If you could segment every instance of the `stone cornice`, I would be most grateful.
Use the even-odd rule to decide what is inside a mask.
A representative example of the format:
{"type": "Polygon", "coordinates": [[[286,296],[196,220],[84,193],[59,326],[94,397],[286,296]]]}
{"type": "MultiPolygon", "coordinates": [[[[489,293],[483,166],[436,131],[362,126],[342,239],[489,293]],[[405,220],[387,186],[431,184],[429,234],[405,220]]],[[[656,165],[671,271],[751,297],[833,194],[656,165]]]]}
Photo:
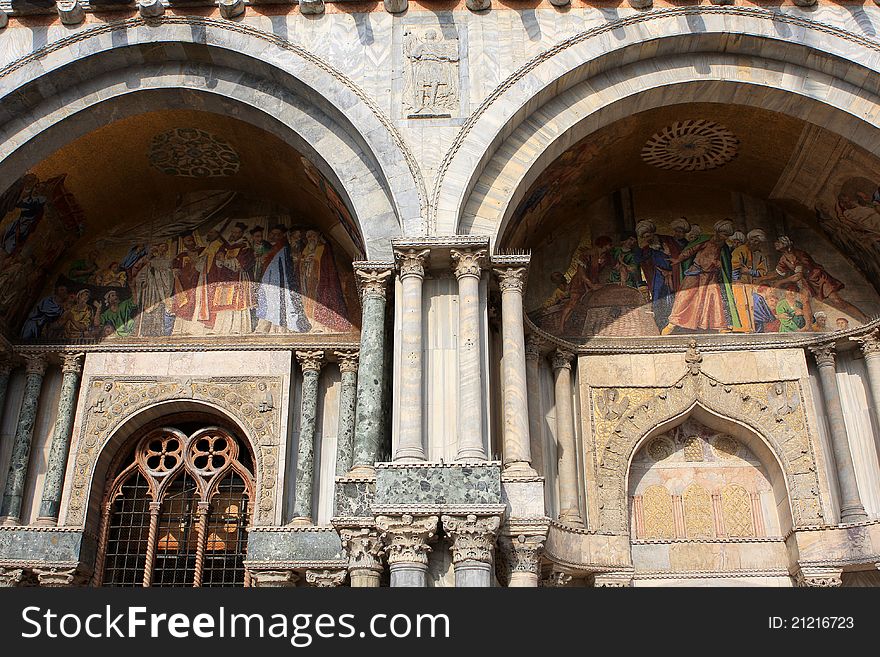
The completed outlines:
{"type": "Polygon", "coordinates": [[[651,571],[635,572],[631,573],[632,579],[636,580],[651,579],[697,579],[710,578],[714,579],[725,578],[758,577],[791,577],[790,573],[784,569],[756,569],[752,570],[744,569],[739,570],[721,571],[651,571]]]}
{"type": "Polygon", "coordinates": [[[392,515],[408,514],[413,515],[436,515],[440,513],[451,515],[463,515],[474,514],[480,516],[502,515],[506,509],[505,505],[432,504],[407,504],[379,505],[375,504],[370,507],[375,514],[392,515]]]}
{"type": "Polygon", "coordinates": [[[318,569],[322,568],[343,569],[347,567],[347,560],[342,559],[338,560],[318,560],[276,561],[272,560],[254,561],[245,560],[242,565],[251,570],[273,570],[318,569]]]}
{"type": "Polygon", "coordinates": [[[773,537],[760,537],[738,538],[725,537],[723,538],[684,538],[662,539],[634,539],[631,541],[632,545],[673,544],[678,544],[685,543],[692,544],[696,543],[707,544],[723,543],[736,544],[767,543],[776,543],[785,544],[785,538],[781,536],[773,537]]]}
{"type": "Polygon", "coordinates": [[[306,336],[297,336],[289,341],[283,335],[275,338],[256,339],[252,337],[244,338],[245,342],[215,342],[207,343],[199,341],[189,342],[177,339],[174,343],[158,342],[110,342],[98,344],[17,344],[12,347],[14,353],[24,356],[28,354],[50,354],[70,352],[72,348],[81,353],[174,352],[232,351],[288,351],[293,352],[299,349],[322,349],[332,354],[334,350],[359,350],[360,342],[351,342],[352,334],[343,335],[338,342],[329,340],[327,335],[314,335],[312,340],[306,336]]]}

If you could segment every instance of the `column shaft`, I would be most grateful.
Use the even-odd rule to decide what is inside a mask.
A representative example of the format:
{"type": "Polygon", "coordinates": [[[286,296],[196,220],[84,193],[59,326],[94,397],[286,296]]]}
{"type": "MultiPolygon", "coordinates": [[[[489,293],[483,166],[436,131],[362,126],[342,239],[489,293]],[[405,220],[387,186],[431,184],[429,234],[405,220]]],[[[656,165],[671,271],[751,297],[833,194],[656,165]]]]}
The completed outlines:
{"type": "Polygon", "coordinates": [[[530,447],[533,467],[544,476],[549,476],[544,466],[544,459],[542,435],[542,422],[543,406],[541,396],[540,365],[543,340],[530,334],[526,348],[526,377],[528,400],[530,447]]]}
{"type": "Polygon", "coordinates": [[[57,520],[61,496],[63,479],[66,467],[74,416],[75,405],[79,387],[83,356],[82,354],[65,356],[62,368],[63,378],[52,442],[39,512],[38,524],[55,524],[57,520]]]}
{"type": "Polygon", "coordinates": [[[335,352],[338,358],[341,375],[341,385],[339,403],[339,412],[337,436],[337,449],[336,476],[345,476],[352,466],[355,419],[355,410],[357,386],[357,352],[335,352]]]}
{"type": "Polygon", "coordinates": [[[372,475],[382,445],[384,381],[385,341],[385,285],[391,271],[374,270],[366,271],[356,270],[363,288],[363,305],[359,373],[357,384],[356,416],[352,475],[372,475]]]}
{"type": "Polygon", "coordinates": [[[4,413],[6,396],[7,394],[9,380],[12,368],[8,362],[0,361],[0,422],[2,422],[4,413]]]}
{"type": "Polygon", "coordinates": [[[560,521],[576,526],[584,526],[579,507],[577,464],[573,406],[572,399],[571,362],[575,355],[570,352],[557,350],[554,356],[553,363],[555,378],[555,391],[558,461],[560,521]]]}
{"type": "Polygon", "coordinates": [[[393,457],[393,461],[416,462],[425,460],[423,441],[422,410],[422,383],[423,369],[422,346],[422,292],[424,273],[423,262],[430,250],[417,251],[411,249],[397,254],[401,262],[401,271],[400,275],[402,289],[401,354],[399,387],[400,417],[397,445],[393,457]]]}
{"type": "Polygon", "coordinates": [[[27,356],[26,370],[27,374],[24,397],[19,414],[14,440],[13,448],[0,514],[8,524],[19,524],[22,503],[22,497],[27,478],[31,445],[41,389],[46,366],[45,356],[27,356]]]}
{"type": "Polygon", "coordinates": [[[457,263],[455,273],[458,280],[459,320],[458,349],[459,383],[458,428],[458,445],[457,460],[487,460],[483,441],[483,397],[481,368],[480,311],[479,288],[481,272],[480,262],[486,251],[453,251],[452,256],[457,263]]]}
{"type": "Polygon", "coordinates": [[[297,456],[295,498],[293,513],[294,517],[290,524],[303,525],[312,525],[312,506],[314,479],[314,453],[316,437],[318,384],[323,355],[323,350],[312,352],[297,352],[296,354],[302,365],[303,375],[301,417],[297,456]]]}
{"type": "Polygon", "coordinates": [[[840,519],[841,523],[856,522],[868,519],[861,503],[840,400],[836,376],[834,344],[829,344],[810,348],[816,358],[829,426],[841,500],[840,507],[840,519]]]}
{"type": "Polygon", "coordinates": [[[532,459],[529,432],[529,415],[525,352],[525,339],[523,327],[523,288],[526,269],[522,267],[495,270],[499,277],[502,296],[503,381],[504,393],[504,433],[503,456],[505,472],[512,475],[533,476],[537,475],[531,465],[532,459]]]}

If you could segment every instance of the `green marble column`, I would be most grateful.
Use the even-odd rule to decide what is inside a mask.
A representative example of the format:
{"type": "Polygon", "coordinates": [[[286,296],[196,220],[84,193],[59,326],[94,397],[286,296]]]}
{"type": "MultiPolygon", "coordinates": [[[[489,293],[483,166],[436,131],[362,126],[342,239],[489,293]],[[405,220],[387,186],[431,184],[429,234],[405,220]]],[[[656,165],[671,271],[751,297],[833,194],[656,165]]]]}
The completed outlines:
{"type": "Polygon", "coordinates": [[[46,367],[46,360],[44,355],[26,356],[26,384],[24,396],[17,423],[12,453],[0,514],[3,518],[4,524],[19,524],[23,493],[26,483],[31,444],[43,379],[46,367]]]}
{"type": "Polygon", "coordinates": [[[343,476],[347,474],[352,465],[354,429],[355,425],[355,409],[357,388],[358,352],[335,352],[338,358],[341,375],[341,385],[337,434],[337,449],[336,476],[343,476]]]}
{"type": "Polygon", "coordinates": [[[323,363],[324,351],[297,351],[296,356],[301,365],[303,373],[301,417],[297,456],[295,495],[292,525],[312,525],[312,507],[314,476],[314,456],[317,421],[317,401],[320,370],[323,363]]]}
{"type": "Polygon", "coordinates": [[[390,269],[355,270],[361,282],[363,305],[359,372],[357,386],[356,412],[352,476],[372,476],[375,471],[374,466],[382,447],[383,435],[383,415],[385,343],[385,312],[387,279],[392,275],[390,269]]]}
{"type": "Polygon", "coordinates": [[[64,356],[62,368],[63,376],[62,386],[50,452],[46,478],[44,482],[41,502],[37,524],[53,525],[57,523],[64,474],[66,466],[71,434],[84,354],[69,354],[64,356]]]}
{"type": "Polygon", "coordinates": [[[0,360],[0,422],[2,422],[8,384],[12,367],[10,363],[6,361],[0,360]]]}

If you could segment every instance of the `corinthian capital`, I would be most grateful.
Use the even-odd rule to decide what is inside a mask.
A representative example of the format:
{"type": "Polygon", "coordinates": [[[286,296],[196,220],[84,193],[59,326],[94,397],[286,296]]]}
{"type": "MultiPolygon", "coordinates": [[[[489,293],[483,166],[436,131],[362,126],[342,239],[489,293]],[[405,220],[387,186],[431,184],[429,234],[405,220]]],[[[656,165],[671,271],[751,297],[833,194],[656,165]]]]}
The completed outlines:
{"type": "Polygon", "coordinates": [[[513,572],[526,572],[539,574],[540,566],[540,555],[544,546],[545,537],[541,535],[535,535],[529,536],[520,534],[516,536],[504,536],[499,539],[499,544],[513,572]]]}
{"type": "Polygon", "coordinates": [[[818,366],[829,366],[834,367],[835,363],[835,344],[832,342],[809,347],[809,349],[813,354],[818,366]]]}
{"type": "Polygon", "coordinates": [[[295,351],[296,357],[299,362],[304,373],[311,371],[315,372],[319,372],[324,362],[324,350],[315,350],[313,351],[295,351]]]}
{"type": "Polygon", "coordinates": [[[341,373],[358,372],[358,365],[359,351],[335,351],[334,353],[338,359],[338,363],[341,373]]]}
{"type": "Polygon", "coordinates": [[[84,357],[85,353],[80,353],[72,354],[68,353],[63,355],[62,366],[62,372],[66,374],[70,373],[79,375],[82,371],[84,357]]]}
{"type": "Polygon", "coordinates": [[[465,250],[451,249],[451,257],[455,263],[454,272],[458,279],[468,276],[480,278],[482,267],[482,261],[486,255],[486,249],[470,250],[472,249],[465,250]]]}
{"type": "Polygon", "coordinates": [[[874,357],[880,355],[880,329],[875,329],[866,334],[850,337],[849,339],[860,343],[860,347],[865,357],[874,357]]]}
{"type": "Polygon", "coordinates": [[[411,277],[416,277],[420,279],[424,277],[424,266],[425,260],[430,253],[430,249],[417,250],[412,248],[404,250],[395,250],[395,256],[399,262],[400,276],[401,280],[411,277]]]}
{"type": "Polygon", "coordinates": [[[381,537],[385,545],[389,565],[400,563],[417,563],[426,565],[428,560],[427,554],[432,550],[426,543],[435,536],[438,522],[438,516],[413,517],[407,514],[400,516],[387,516],[381,515],[376,517],[376,525],[382,532],[381,537]]]}
{"type": "Polygon", "coordinates": [[[347,574],[346,569],[326,569],[324,570],[306,570],[306,581],[309,586],[323,588],[340,587],[344,581],[347,574]]]}
{"type": "Polygon", "coordinates": [[[387,269],[358,269],[354,271],[359,281],[363,298],[374,297],[385,299],[387,281],[391,275],[391,270],[387,269]]]}
{"type": "Polygon", "coordinates": [[[41,376],[44,375],[47,365],[47,360],[45,354],[29,354],[24,356],[26,371],[27,374],[37,374],[41,376]]]}
{"type": "Polygon", "coordinates": [[[348,556],[348,565],[350,570],[363,569],[378,571],[382,570],[381,558],[385,551],[379,534],[376,530],[368,528],[358,528],[356,529],[344,529],[340,531],[341,542],[348,556]]]}
{"type": "Polygon", "coordinates": [[[442,516],[443,527],[453,540],[452,550],[453,554],[453,562],[456,564],[463,561],[475,561],[491,563],[495,540],[500,523],[500,518],[495,516],[481,517],[471,514],[467,516],[442,516]]]}
{"type": "Polygon", "coordinates": [[[546,346],[546,340],[534,334],[530,334],[526,337],[525,348],[525,357],[527,361],[539,361],[542,355],[542,351],[546,346]]]}
{"type": "Polygon", "coordinates": [[[552,365],[554,370],[565,369],[571,369],[571,362],[574,358],[574,353],[570,351],[561,349],[557,349],[553,354],[552,365]]]}
{"type": "Polygon", "coordinates": [[[506,267],[494,269],[495,273],[499,280],[499,286],[502,293],[513,292],[521,295],[523,293],[527,271],[527,267],[506,267]]]}

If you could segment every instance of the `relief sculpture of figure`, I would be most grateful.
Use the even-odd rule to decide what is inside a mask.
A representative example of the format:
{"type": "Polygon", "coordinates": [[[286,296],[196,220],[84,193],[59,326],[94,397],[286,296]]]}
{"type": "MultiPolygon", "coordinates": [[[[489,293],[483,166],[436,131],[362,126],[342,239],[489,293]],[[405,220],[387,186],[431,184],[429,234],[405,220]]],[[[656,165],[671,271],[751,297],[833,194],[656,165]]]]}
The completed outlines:
{"type": "Polygon", "coordinates": [[[404,52],[409,64],[405,83],[404,98],[410,112],[415,115],[441,115],[448,116],[457,110],[458,95],[457,64],[459,60],[458,39],[444,40],[436,29],[429,29],[421,38],[411,30],[404,34],[404,52]]]}

